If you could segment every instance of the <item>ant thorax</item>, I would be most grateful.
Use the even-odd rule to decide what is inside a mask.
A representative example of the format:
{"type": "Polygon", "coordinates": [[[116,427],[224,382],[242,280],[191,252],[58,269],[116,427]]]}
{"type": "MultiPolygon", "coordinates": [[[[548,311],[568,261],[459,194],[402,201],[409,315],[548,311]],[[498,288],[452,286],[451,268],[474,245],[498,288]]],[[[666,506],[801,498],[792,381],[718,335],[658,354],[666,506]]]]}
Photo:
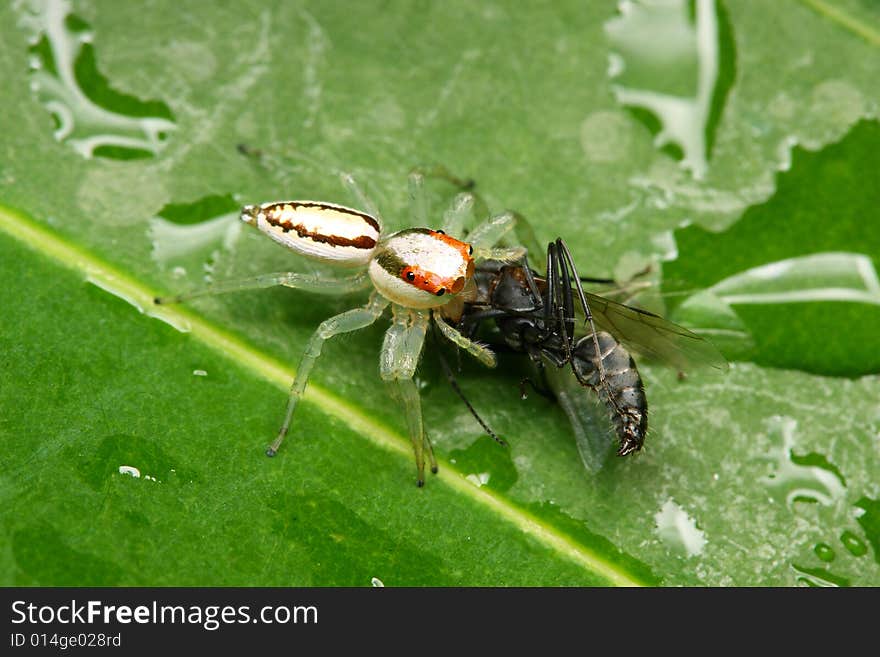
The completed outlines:
{"type": "Polygon", "coordinates": [[[469,244],[451,237],[440,231],[418,228],[413,228],[400,231],[383,240],[369,264],[369,275],[377,291],[392,302],[409,308],[420,309],[436,308],[447,304],[457,293],[461,292],[474,273],[474,262],[471,256],[472,248],[469,244]]]}

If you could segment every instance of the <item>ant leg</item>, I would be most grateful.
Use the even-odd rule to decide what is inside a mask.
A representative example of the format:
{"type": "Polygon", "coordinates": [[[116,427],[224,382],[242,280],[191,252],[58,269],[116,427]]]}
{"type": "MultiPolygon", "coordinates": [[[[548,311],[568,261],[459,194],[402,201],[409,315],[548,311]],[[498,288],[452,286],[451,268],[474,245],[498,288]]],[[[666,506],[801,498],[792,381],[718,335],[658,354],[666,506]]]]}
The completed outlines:
{"type": "Polygon", "coordinates": [[[427,454],[432,472],[436,473],[437,465],[429,439],[424,429],[419,394],[413,378],[424,342],[430,318],[429,311],[412,310],[393,304],[392,309],[394,317],[392,325],[386,332],[380,358],[380,375],[387,384],[393,396],[403,403],[409,435],[412,442],[417,468],[417,486],[424,486],[425,454],[427,454]]]}
{"type": "MultiPolygon", "coordinates": [[[[575,323],[573,295],[571,281],[571,275],[569,271],[568,263],[565,257],[559,257],[557,261],[559,266],[559,288],[561,292],[562,314],[566,339],[569,344],[569,350],[572,348],[574,340],[575,323]]],[[[578,276],[573,264],[571,266],[575,276],[578,276]]],[[[557,241],[557,248],[561,250],[559,241],[557,241]]],[[[580,285],[579,280],[575,284],[580,285]]]]}
{"type": "Polygon", "coordinates": [[[347,311],[323,321],[310,339],[302,356],[290,389],[289,398],[284,420],[277,436],[265,453],[269,456],[275,456],[289,429],[296,406],[306,387],[310,373],[321,352],[324,342],[328,339],[336,335],[364,328],[375,322],[382,314],[389,302],[375,293],[365,307],[347,311]]]}
{"type": "MultiPolygon", "coordinates": [[[[564,265],[561,270],[566,273],[565,280],[561,278],[560,264],[561,260],[557,244],[549,243],[547,250],[546,271],[546,288],[543,312],[545,325],[549,327],[556,327],[552,330],[559,333],[562,340],[563,364],[571,362],[571,353],[573,342],[573,317],[566,319],[566,308],[572,307],[570,285],[564,265]]],[[[568,316],[573,314],[569,309],[568,316]]]]}
{"type": "Polygon", "coordinates": [[[495,355],[488,347],[470,339],[451,326],[444,320],[439,312],[435,312],[433,315],[435,323],[445,338],[460,348],[466,351],[486,366],[492,368],[497,365],[497,360],[495,355]]]}
{"type": "Polygon", "coordinates": [[[383,229],[384,223],[376,205],[372,200],[361,188],[357,183],[352,175],[348,173],[341,173],[340,178],[343,184],[349,192],[356,200],[359,206],[379,222],[381,235],[383,229]]]}
{"type": "MultiPolygon", "coordinates": [[[[545,382],[542,382],[539,386],[531,377],[524,377],[519,381],[520,399],[524,400],[528,399],[528,395],[526,391],[526,386],[529,386],[538,394],[551,401],[556,398],[545,382]]],[[[541,375],[546,378],[546,372],[542,369],[541,375]]]]}
{"type": "Polygon", "coordinates": [[[589,324],[597,360],[597,365],[600,376],[600,382],[605,384],[605,372],[602,360],[601,351],[598,340],[598,332],[578,275],[572,256],[562,238],[557,238],[555,243],[559,253],[559,261],[565,276],[566,286],[568,292],[566,310],[571,306],[573,322],[573,305],[571,297],[571,287],[569,281],[573,279],[567,275],[569,265],[580,303],[585,315],[585,324],[589,324]]]}
{"type": "Polygon", "coordinates": [[[284,272],[262,275],[251,278],[219,282],[204,288],[172,296],[158,297],[154,298],[154,304],[163,305],[178,303],[198,297],[245,290],[284,286],[318,293],[340,295],[346,294],[367,288],[369,284],[368,273],[364,271],[347,278],[336,279],[320,274],[307,274],[292,272],[284,272]]]}
{"type": "MultiPolygon", "coordinates": [[[[573,280],[585,318],[585,324],[589,324],[590,334],[589,339],[591,340],[595,354],[592,362],[598,374],[598,383],[596,387],[601,387],[614,410],[620,416],[624,415],[623,410],[618,403],[609,384],[604,364],[604,356],[599,341],[598,332],[571,254],[561,237],[556,239],[555,245],[559,255],[559,262],[566,277],[565,293],[566,297],[566,307],[573,306],[571,285],[569,281],[573,280]],[[568,278],[566,262],[571,269],[572,278],[568,278]]],[[[594,387],[584,380],[578,372],[573,359],[571,362],[571,370],[580,384],[589,387],[594,387]]]]}

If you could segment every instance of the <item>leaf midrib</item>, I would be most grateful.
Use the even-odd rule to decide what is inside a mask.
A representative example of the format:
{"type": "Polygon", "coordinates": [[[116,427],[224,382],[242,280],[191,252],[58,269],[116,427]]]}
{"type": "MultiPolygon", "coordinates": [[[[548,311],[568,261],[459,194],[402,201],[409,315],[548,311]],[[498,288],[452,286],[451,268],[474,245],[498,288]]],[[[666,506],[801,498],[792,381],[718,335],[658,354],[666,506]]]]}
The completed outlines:
{"type": "MultiPolygon", "coordinates": [[[[65,267],[82,273],[93,283],[133,305],[143,314],[155,317],[176,326],[187,325],[192,336],[224,357],[251,371],[285,391],[295,374],[294,370],[246,343],[238,337],[180,306],[153,306],[155,292],[92,253],[73,243],[15,210],[0,206],[0,229],[30,248],[65,267]]],[[[448,461],[439,458],[441,468],[431,483],[446,485],[502,518],[561,556],[603,577],[615,586],[643,586],[647,584],[633,574],[507,499],[472,484],[448,461]]],[[[412,457],[410,441],[373,418],[370,414],[318,385],[310,384],[305,398],[329,415],[336,417],[377,446],[411,461],[412,457]]]]}

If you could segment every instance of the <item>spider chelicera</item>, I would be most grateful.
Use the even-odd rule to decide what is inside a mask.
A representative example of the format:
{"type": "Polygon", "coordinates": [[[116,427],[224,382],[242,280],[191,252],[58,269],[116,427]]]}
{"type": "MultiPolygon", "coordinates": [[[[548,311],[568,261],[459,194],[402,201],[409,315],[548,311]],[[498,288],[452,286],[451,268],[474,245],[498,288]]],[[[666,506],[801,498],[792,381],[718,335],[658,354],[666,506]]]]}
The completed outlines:
{"type": "MultiPolygon", "coordinates": [[[[523,246],[497,246],[511,234],[518,218],[513,212],[492,216],[469,232],[466,243],[451,235],[461,235],[473,212],[474,196],[460,193],[444,215],[440,229],[407,228],[385,236],[379,211],[348,174],[341,177],[364,211],[322,201],[276,201],[243,207],[240,219],[296,253],[332,266],[341,272],[336,276],[290,272],[273,273],[242,280],[221,282],[204,289],[169,297],[155,298],[157,304],[177,303],[206,295],[277,286],[284,286],[317,293],[341,295],[373,288],[367,304],[324,320],[307,343],[292,384],[285,417],[277,436],[266,452],[274,457],[289,430],[297,406],[325,341],[333,336],[365,328],[379,319],[390,305],[393,323],[386,333],[380,355],[380,376],[388,385],[393,396],[402,401],[417,468],[417,486],[423,486],[426,455],[433,473],[438,471],[436,460],[423,424],[419,393],[413,379],[431,320],[443,336],[490,368],[496,365],[495,355],[486,347],[464,336],[444,319],[444,310],[461,304],[476,292],[473,280],[475,260],[515,261],[525,254],[523,246]]],[[[418,226],[429,226],[428,207],[421,174],[413,173],[409,180],[412,220],[418,226]]]]}

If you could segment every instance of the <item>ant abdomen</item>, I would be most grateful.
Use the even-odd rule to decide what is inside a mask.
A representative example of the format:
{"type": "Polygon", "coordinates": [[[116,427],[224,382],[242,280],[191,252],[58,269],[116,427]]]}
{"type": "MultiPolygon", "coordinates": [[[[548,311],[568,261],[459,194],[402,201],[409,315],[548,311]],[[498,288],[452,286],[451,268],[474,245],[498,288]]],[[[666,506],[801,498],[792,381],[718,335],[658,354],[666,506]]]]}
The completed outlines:
{"type": "Polygon", "coordinates": [[[642,380],[635,363],[628,351],[609,333],[598,331],[595,337],[591,334],[579,339],[572,352],[572,365],[580,382],[596,390],[611,414],[611,418],[621,442],[618,454],[625,455],[641,449],[647,429],[647,400],[642,380]],[[601,385],[601,375],[604,370],[605,386],[601,385]],[[599,349],[598,358],[596,351],[597,342],[599,349]]]}

